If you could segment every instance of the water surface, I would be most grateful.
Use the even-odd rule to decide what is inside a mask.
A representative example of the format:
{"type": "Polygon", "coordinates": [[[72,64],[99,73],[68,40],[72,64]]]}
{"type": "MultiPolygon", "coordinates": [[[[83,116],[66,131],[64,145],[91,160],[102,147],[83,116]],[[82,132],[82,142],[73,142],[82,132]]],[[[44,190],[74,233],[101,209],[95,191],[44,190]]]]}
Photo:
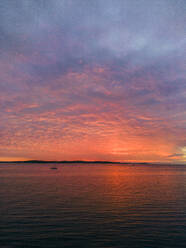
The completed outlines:
{"type": "Polygon", "coordinates": [[[113,247],[148,248],[155,247],[159,248],[163,247],[170,248],[186,247],[186,169],[184,166],[150,165],[123,165],[83,164],[60,164],[56,165],[50,164],[0,164],[0,212],[1,216],[0,229],[0,247],[7,248],[38,247],[42,247],[46,248],[53,247],[95,247],[106,248],[113,247]],[[58,170],[51,170],[52,166],[57,166],[58,170]]]}

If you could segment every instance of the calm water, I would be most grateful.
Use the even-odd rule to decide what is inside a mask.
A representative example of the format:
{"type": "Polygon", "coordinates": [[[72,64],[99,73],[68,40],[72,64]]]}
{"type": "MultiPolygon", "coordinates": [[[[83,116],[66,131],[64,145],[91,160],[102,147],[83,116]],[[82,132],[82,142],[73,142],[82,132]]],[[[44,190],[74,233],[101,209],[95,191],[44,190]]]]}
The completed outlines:
{"type": "Polygon", "coordinates": [[[154,247],[159,248],[163,247],[172,248],[186,247],[186,167],[182,166],[164,166],[142,165],[138,166],[118,165],[82,165],[78,164],[70,165],[57,165],[58,170],[51,170],[52,164],[0,164],[0,211],[1,215],[0,228],[0,247],[4,248],[41,247],[83,247],[88,248],[94,247],[107,248],[112,247],[149,248],[154,247]]]}

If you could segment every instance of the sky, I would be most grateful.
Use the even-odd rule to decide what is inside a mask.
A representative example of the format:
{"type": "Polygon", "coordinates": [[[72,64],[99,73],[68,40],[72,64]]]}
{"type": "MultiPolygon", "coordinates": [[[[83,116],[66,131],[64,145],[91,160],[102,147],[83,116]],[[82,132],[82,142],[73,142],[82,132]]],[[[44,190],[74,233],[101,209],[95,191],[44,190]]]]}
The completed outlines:
{"type": "Polygon", "coordinates": [[[186,163],[186,34],[186,0],[180,0],[73,0],[55,0],[51,1],[37,0],[0,0],[0,160],[24,160],[31,159],[54,160],[106,160],[113,161],[186,163]]]}

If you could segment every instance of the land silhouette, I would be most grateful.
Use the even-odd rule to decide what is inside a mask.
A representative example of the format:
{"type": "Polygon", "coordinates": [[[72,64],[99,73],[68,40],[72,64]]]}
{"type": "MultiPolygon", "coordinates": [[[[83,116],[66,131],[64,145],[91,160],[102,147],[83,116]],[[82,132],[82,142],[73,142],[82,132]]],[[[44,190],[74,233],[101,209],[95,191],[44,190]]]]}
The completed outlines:
{"type": "Polygon", "coordinates": [[[27,164],[34,163],[53,163],[57,164],[61,163],[68,164],[74,163],[91,164],[149,164],[151,163],[143,162],[122,162],[106,161],[94,161],[78,160],[71,160],[73,161],[69,160],[55,161],[37,160],[27,160],[23,161],[0,161],[0,163],[29,163],[27,164]]]}

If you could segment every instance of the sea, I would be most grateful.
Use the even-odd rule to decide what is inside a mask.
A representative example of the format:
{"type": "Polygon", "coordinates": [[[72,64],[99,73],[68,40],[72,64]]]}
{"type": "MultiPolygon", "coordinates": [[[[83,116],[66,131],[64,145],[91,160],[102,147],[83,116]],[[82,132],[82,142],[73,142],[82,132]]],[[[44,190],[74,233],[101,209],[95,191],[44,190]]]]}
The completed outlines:
{"type": "Polygon", "coordinates": [[[25,248],[29,247],[58,248],[68,247],[79,248],[89,248],[93,247],[106,248],[177,248],[186,247],[186,166],[182,165],[120,164],[42,164],[0,163],[0,248],[25,248]]]}

